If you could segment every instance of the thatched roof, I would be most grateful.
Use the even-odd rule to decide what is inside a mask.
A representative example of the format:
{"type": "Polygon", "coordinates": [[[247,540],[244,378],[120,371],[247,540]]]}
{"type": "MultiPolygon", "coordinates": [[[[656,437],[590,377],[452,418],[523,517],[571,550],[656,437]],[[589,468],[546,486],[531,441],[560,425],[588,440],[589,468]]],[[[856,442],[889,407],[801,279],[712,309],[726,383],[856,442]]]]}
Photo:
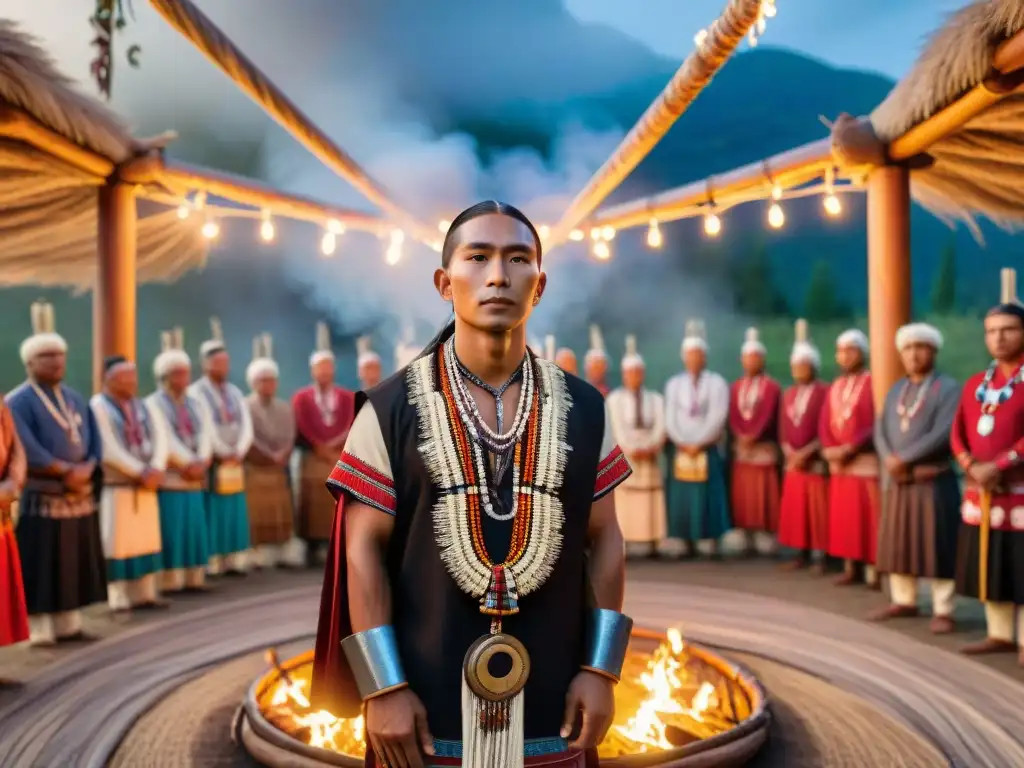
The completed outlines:
{"type": "MultiPolygon", "coordinates": [[[[912,173],[914,198],[943,220],[962,220],[976,230],[974,217],[981,215],[1008,229],[1024,226],[1024,94],[1015,92],[981,112],[964,126],[936,143],[928,151],[935,163],[912,173]]],[[[1019,0],[978,0],[957,12],[932,36],[912,70],[871,114],[870,121],[879,138],[886,142],[903,134],[946,107],[993,74],[993,56],[999,44],[1024,29],[1024,3],[1019,0]]]]}
{"type": "MultiPolygon", "coordinates": [[[[97,259],[97,190],[104,180],[23,142],[0,136],[0,285],[33,284],[87,287],[94,282],[97,259]]],[[[99,101],[78,91],[74,82],[62,74],[39,43],[12,21],[0,19],[0,111],[7,106],[21,111],[57,135],[117,164],[162,141],[140,142],[132,136],[124,121],[99,101]]],[[[172,280],[205,262],[208,246],[192,223],[178,221],[174,208],[139,201],[138,244],[139,281],[172,280]]]]}

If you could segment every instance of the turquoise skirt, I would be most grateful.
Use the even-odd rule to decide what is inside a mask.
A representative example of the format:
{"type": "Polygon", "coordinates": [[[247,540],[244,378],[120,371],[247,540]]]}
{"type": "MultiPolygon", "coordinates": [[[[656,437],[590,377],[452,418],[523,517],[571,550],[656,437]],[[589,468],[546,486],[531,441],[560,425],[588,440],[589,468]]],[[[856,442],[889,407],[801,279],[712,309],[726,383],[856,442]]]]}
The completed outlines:
{"type": "Polygon", "coordinates": [[[669,445],[668,450],[666,489],[667,524],[669,538],[691,541],[718,539],[731,529],[724,461],[717,450],[708,450],[708,478],[706,482],[683,482],[675,480],[673,472],[676,447],[669,445]]]}
{"type": "Polygon", "coordinates": [[[206,515],[210,552],[210,556],[223,556],[246,551],[250,548],[250,528],[248,516],[246,493],[240,493],[225,495],[206,493],[206,515]]]}
{"type": "Polygon", "coordinates": [[[152,553],[131,558],[115,560],[107,560],[108,582],[133,581],[148,575],[157,573],[163,569],[163,562],[161,553],[152,553]]]}
{"type": "Polygon", "coordinates": [[[206,567],[210,556],[209,540],[204,495],[204,491],[162,490],[158,493],[162,542],[163,570],[173,570],[206,567]]]}

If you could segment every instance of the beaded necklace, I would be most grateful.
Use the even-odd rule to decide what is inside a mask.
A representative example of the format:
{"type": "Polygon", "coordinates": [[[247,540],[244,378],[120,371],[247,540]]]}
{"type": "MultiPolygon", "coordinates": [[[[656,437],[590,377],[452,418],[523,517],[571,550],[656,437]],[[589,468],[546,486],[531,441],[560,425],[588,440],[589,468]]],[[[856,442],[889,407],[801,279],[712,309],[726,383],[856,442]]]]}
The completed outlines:
{"type": "Polygon", "coordinates": [[[811,397],[814,391],[814,384],[799,385],[791,403],[787,406],[786,413],[794,427],[799,427],[804,417],[811,397]]]}
{"type": "Polygon", "coordinates": [[[755,409],[760,399],[760,391],[763,378],[760,374],[753,377],[747,377],[741,382],[738,394],[738,408],[741,416],[744,421],[749,421],[753,418],[755,409]]]}
{"type": "Polygon", "coordinates": [[[151,429],[147,410],[142,402],[136,398],[130,398],[122,405],[105,393],[102,396],[108,405],[108,409],[114,419],[122,440],[130,452],[138,451],[141,456],[149,457],[152,447],[150,436],[151,429]]]}
{"type": "Polygon", "coordinates": [[[30,386],[50,415],[66,435],[71,445],[79,445],[81,441],[80,426],[82,422],[81,416],[68,405],[63,395],[62,385],[58,383],[52,387],[57,404],[56,407],[41,387],[34,381],[30,381],[30,386]]]}
{"type": "Polygon", "coordinates": [[[911,382],[908,378],[903,382],[896,407],[896,412],[900,422],[900,430],[904,433],[908,431],[912,421],[923,405],[930,388],[932,377],[930,373],[920,385],[913,402],[908,406],[906,402],[911,382]]]}
{"type": "Polygon", "coordinates": [[[975,392],[975,398],[982,406],[982,414],[976,426],[978,434],[984,437],[990,435],[995,425],[995,416],[999,407],[1011,398],[1018,383],[1024,379],[1024,364],[1018,367],[1015,373],[1010,376],[1007,381],[999,390],[991,391],[991,383],[998,368],[998,363],[994,360],[989,366],[983,380],[975,392]]]}
{"type": "Polygon", "coordinates": [[[833,386],[831,390],[831,419],[834,430],[838,432],[848,422],[859,399],[867,378],[862,372],[857,374],[845,375],[843,389],[833,386]]]}

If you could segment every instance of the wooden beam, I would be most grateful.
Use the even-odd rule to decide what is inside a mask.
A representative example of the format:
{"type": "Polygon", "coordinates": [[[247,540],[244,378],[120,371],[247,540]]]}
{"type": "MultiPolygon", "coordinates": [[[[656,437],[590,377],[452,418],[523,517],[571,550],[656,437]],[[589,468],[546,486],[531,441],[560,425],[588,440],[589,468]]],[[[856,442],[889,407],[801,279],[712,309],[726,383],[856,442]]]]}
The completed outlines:
{"type": "Polygon", "coordinates": [[[120,354],[133,362],[136,358],[136,298],[137,212],[133,185],[113,180],[98,190],[98,262],[93,294],[93,375],[95,392],[102,386],[104,357],[120,354]]]}
{"type": "Polygon", "coordinates": [[[35,118],[21,110],[4,103],[0,103],[0,136],[23,142],[66,163],[84,173],[97,178],[99,184],[113,172],[115,166],[112,161],[71,141],[41,124],[35,118]]]}
{"type": "Polygon", "coordinates": [[[910,172],[906,166],[884,166],[872,170],[868,178],[867,196],[868,272],[868,296],[870,354],[873,392],[876,411],[881,412],[888,392],[905,373],[895,343],[896,330],[910,321],[912,307],[910,237],[910,172]]]}

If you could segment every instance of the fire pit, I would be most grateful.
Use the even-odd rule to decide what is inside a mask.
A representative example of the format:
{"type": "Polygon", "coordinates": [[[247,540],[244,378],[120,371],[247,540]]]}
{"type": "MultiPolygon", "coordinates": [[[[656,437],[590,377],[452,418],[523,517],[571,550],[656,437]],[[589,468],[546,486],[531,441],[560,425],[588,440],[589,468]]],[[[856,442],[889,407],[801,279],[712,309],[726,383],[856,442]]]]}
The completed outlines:
{"type": "MultiPolygon", "coordinates": [[[[621,682],[617,688],[616,720],[600,748],[602,767],[619,768],[650,766],[701,768],[742,765],[758,751],[766,738],[769,719],[764,690],[750,674],[703,647],[685,643],[677,629],[662,633],[636,629],[633,635],[621,682]]],[[[281,663],[268,651],[271,669],[251,687],[241,709],[238,724],[239,739],[251,756],[269,768],[331,766],[358,768],[364,763],[363,718],[337,719],[328,712],[311,710],[308,697],[313,655],[311,651],[281,663]]]]}

